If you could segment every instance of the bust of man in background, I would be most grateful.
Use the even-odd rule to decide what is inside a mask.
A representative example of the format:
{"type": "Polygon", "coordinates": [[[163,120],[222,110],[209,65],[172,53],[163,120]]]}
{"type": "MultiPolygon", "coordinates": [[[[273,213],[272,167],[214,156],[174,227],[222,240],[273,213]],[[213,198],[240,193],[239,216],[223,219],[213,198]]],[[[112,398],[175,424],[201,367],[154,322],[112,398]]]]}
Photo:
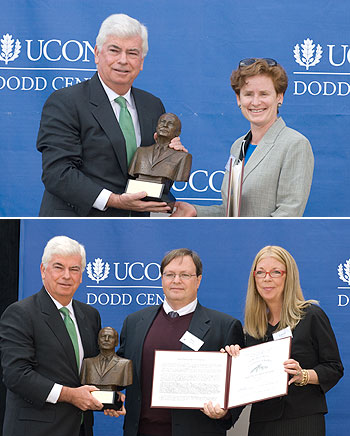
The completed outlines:
{"type": "Polygon", "coordinates": [[[132,384],[132,361],[120,357],[115,354],[115,348],[118,344],[118,333],[113,327],[106,327],[101,329],[98,335],[98,343],[100,351],[100,354],[92,358],[87,358],[83,360],[81,371],[81,380],[82,384],[93,385],[102,390],[108,390],[115,391],[120,390],[124,387],[132,384]]]}
{"type": "Polygon", "coordinates": [[[170,190],[169,181],[188,181],[191,169],[192,159],[191,154],[183,151],[179,151],[169,148],[169,144],[172,139],[180,135],[181,131],[181,123],[178,117],[172,113],[166,113],[161,115],[158,121],[155,138],[156,143],[150,146],[144,147],[139,147],[135,153],[129,167],[129,174],[139,180],[148,181],[158,183],[167,183],[170,190]]]}

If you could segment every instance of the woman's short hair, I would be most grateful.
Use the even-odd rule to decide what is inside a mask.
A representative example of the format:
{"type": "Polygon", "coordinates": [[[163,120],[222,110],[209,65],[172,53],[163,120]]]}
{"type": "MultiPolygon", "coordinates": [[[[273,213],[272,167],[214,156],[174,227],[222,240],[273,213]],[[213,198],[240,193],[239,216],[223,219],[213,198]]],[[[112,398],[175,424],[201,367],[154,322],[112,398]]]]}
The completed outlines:
{"type": "Polygon", "coordinates": [[[255,62],[248,66],[240,67],[232,72],[231,77],[231,85],[235,93],[239,95],[242,88],[246,83],[248,78],[258,75],[264,75],[270,77],[274,85],[277,94],[284,94],[288,86],[288,77],[286,72],[283,67],[279,64],[272,66],[269,65],[266,60],[257,58],[255,62]]]}
{"type": "Polygon", "coordinates": [[[82,272],[84,271],[86,264],[86,254],[84,246],[78,242],[66,236],[56,236],[49,240],[44,250],[42,258],[42,263],[45,269],[51,260],[53,256],[57,255],[66,256],[70,256],[81,255],[81,264],[82,272]]]}
{"type": "Polygon", "coordinates": [[[121,38],[127,38],[131,37],[140,36],[142,40],[142,58],[146,57],[148,50],[148,32],[146,27],[137,20],[125,14],[113,14],[104,20],[101,26],[98,34],[96,40],[96,45],[99,51],[101,50],[108,36],[112,35],[121,38]]]}
{"type": "Polygon", "coordinates": [[[186,256],[190,256],[195,264],[197,277],[202,275],[202,264],[201,260],[199,256],[195,251],[185,248],[181,248],[179,249],[175,249],[167,253],[163,259],[161,263],[160,271],[162,275],[166,266],[172,261],[177,258],[186,256]]]}

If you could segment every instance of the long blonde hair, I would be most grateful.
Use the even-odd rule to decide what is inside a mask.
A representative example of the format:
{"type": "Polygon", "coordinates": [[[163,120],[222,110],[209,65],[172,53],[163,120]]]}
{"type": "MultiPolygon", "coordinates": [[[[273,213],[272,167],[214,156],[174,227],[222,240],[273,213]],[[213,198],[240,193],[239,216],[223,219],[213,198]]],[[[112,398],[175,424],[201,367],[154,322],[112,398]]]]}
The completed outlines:
{"type": "Polygon", "coordinates": [[[284,265],[286,270],[286,276],[283,293],[283,298],[280,322],[276,331],[281,330],[289,326],[293,330],[304,315],[304,309],[312,303],[318,304],[317,300],[305,300],[300,284],[298,268],[294,259],[290,253],[282,247],[276,246],[266,246],[259,251],[253,262],[249,277],[245,310],[245,331],[251,336],[258,339],[264,338],[267,329],[268,321],[268,306],[258,292],[256,286],[255,279],[253,274],[258,263],[264,258],[269,257],[273,257],[284,265]]]}

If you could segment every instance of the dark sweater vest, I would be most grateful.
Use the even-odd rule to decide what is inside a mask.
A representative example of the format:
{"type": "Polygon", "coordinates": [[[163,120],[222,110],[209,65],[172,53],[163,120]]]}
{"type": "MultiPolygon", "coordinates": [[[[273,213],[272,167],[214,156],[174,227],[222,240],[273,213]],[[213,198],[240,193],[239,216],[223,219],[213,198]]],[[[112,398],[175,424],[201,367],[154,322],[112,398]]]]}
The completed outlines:
{"type": "Polygon", "coordinates": [[[194,312],[189,314],[175,318],[170,318],[162,308],[158,313],[151,326],[146,336],[143,348],[141,374],[142,404],[139,428],[139,433],[157,436],[171,436],[171,409],[150,409],[154,361],[154,352],[156,349],[167,350],[181,350],[182,344],[179,340],[188,329],[194,312]]]}

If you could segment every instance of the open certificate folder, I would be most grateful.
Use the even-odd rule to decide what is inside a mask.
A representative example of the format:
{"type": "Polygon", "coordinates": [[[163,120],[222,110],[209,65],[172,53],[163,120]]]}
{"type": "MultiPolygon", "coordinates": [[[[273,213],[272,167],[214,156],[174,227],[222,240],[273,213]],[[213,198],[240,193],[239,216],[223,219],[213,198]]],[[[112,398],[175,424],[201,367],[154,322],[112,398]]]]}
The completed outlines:
{"type": "Polygon", "coordinates": [[[225,353],[217,352],[193,351],[173,351],[155,350],[155,357],[151,407],[166,408],[203,408],[204,403],[211,401],[214,405],[218,403],[220,407],[226,409],[288,394],[288,375],[284,370],[283,362],[290,357],[291,337],[282,339],[273,341],[242,349],[238,357],[232,357],[225,353]]]}

